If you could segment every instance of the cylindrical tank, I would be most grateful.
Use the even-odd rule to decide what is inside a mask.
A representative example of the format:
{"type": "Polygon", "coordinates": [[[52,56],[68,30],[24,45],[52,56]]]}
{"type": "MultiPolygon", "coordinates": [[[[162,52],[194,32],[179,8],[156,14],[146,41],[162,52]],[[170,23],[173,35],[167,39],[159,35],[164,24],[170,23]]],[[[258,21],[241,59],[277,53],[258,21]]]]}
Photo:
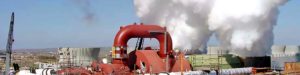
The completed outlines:
{"type": "Polygon", "coordinates": [[[299,50],[299,46],[286,46],[285,50],[285,54],[292,55],[296,54],[300,52],[299,50]]]}

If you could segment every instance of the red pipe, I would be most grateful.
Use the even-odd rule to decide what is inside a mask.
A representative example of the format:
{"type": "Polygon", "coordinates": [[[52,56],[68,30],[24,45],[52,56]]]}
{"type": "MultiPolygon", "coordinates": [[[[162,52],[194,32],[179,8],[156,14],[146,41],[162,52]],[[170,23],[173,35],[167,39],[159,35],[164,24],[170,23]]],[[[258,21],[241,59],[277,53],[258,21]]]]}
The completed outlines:
{"type": "MultiPolygon", "coordinates": [[[[170,36],[166,31],[166,28],[161,27],[157,25],[140,25],[132,24],[134,25],[123,26],[123,27],[121,26],[119,31],[115,37],[114,42],[114,47],[119,47],[120,49],[119,51],[115,51],[115,53],[119,53],[121,58],[122,59],[126,57],[127,52],[126,47],[127,49],[127,43],[129,39],[134,38],[154,38],[158,40],[160,45],[160,47],[159,56],[163,58],[167,56],[165,55],[172,53],[172,40],[170,36]],[[167,33],[166,38],[167,36],[167,46],[166,50],[167,50],[165,54],[165,33],[164,35],[165,31],[167,33]]],[[[113,60],[115,60],[114,58],[113,60]]]]}

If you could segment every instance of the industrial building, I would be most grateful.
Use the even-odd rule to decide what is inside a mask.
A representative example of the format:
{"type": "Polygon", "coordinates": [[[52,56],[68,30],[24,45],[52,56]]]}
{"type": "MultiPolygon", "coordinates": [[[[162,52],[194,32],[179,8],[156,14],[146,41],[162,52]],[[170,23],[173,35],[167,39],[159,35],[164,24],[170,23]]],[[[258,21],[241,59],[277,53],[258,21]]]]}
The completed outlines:
{"type": "MultiPolygon", "coordinates": [[[[58,48],[58,52],[57,50],[59,56],[58,57],[59,61],[57,62],[62,66],[60,67],[75,66],[82,66],[87,67],[85,66],[90,66],[91,62],[95,60],[102,60],[100,59],[105,58],[109,60],[111,59],[110,54],[112,48],[110,47],[100,47],[98,48],[58,48]]],[[[128,49],[128,53],[134,50],[134,49],[135,48],[131,47],[126,48],[128,49]]]]}
{"type": "Polygon", "coordinates": [[[259,65],[257,66],[263,66],[258,64],[264,64],[264,66],[268,66],[272,68],[272,69],[283,70],[284,70],[284,64],[287,62],[299,62],[300,60],[300,46],[288,45],[273,45],[271,49],[272,55],[270,55],[270,58],[260,57],[252,57],[242,58],[238,56],[229,54],[229,50],[223,49],[217,46],[208,46],[207,49],[207,54],[197,54],[187,55],[189,56],[189,60],[194,68],[196,67],[197,69],[201,68],[202,69],[208,69],[223,68],[221,69],[235,68],[243,66],[247,66],[247,64],[250,66],[254,66],[255,63],[259,65]],[[256,61],[258,62],[253,62],[256,61]]]}
{"type": "Polygon", "coordinates": [[[283,70],[284,68],[284,64],[287,62],[299,62],[300,60],[300,46],[290,45],[274,45],[276,46],[272,46],[272,57],[271,55],[272,59],[271,61],[272,63],[272,68],[277,69],[283,70]]]}
{"type": "MultiPolygon", "coordinates": [[[[215,46],[208,46],[207,49],[207,54],[204,54],[200,52],[197,53],[197,50],[191,50],[189,51],[191,55],[187,55],[189,56],[188,60],[191,62],[192,66],[196,67],[197,65],[197,69],[214,69],[218,68],[218,65],[220,65],[220,68],[226,69],[231,68],[235,68],[240,67],[245,65],[240,62],[241,60],[238,56],[229,54],[229,50],[223,49],[221,47],[215,46]],[[192,53],[196,53],[197,54],[192,54],[192,53]]],[[[102,47],[98,48],[60,48],[58,49],[59,57],[59,64],[61,64],[61,66],[90,66],[91,62],[100,58],[100,61],[102,58],[106,58],[110,60],[110,55],[111,47],[102,47]]],[[[287,62],[295,62],[300,61],[300,54],[299,56],[300,50],[300,46],[282,45],[275,45],[271,47],[272,56],[271,54],[271,59],[266,61],[270,62],[270,67],[277,69],[283,70],[284,68],[284,63],[287,62]]],[[[127,49],[129,54],[133,49],[134,51],[134,48],[130,47],[127,49]]]]}
{"type": "Polygon", "coordinates": [[[59,59],[58,63],[62,66],[60,67],[76,66],[90,66],[90,65],[93,60],[97,60],[99,57],[103,57],[108,56],[109,52],[110,49],[103,47],[101,48],[58,48],[59,59]]]}

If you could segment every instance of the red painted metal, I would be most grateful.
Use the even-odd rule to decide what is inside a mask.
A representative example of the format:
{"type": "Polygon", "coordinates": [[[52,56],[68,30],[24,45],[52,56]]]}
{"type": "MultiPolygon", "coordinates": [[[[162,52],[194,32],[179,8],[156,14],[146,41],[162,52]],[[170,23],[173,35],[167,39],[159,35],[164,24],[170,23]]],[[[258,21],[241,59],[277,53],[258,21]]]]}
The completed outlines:
{"type": "Polygon", "coordinates": [[[188,61],[184,59],[180,59],[176,58],[181,55],[182,58],[185,54],[179,54],[179,56],[177,56],[173,53],[172,46],[172,40],[169,34],[166,32],[166,28],[161,27],[156,25],[138,25],[135,24],[131,25],[120,27],[120,30],[115,37],[112,52],[112,64],[105,64],[98,61],[96,61],[92,62],[91,67],[92,65],[92,71],[89,71],[85,69],[80,68],[80,69],[73,68],[61,70],[59,71],[60,75],[62,73],[68,72],[75,73],[81,72],[87,75],[107,75],[111,74],[116,75],[126,75],[135,73],[137,69],[138,70],[143,73],[150,73],[171,72],[178,72],[182,70],[182,69],[187,70],[191,70],[191,67],[188,61]],[[130,38],[155,38],[159,41],[160,47],[159,51],[155,50],[150,50],[153,48],[148,47],[144,48],[147,50],[137,50],[133,51],[128,54],[127,53],[127,43],[130,38]],[[166,63],[166,57],[168,57],[168,63],[166,63]],[[170,68],[166,69],[166,64],[170,68]],[[78,70],[82,70],[83,71],[78,71],[78,70]],[[166,36],[165,35],[165,33],[167,33],[166,36]]]}
{"type": "Polygon", "coordinates": [[[151,50],[139,50],[135,52],[136,56],[137,56],[135,64],[137,65],[137,67],[141,68],[143,65],[144,62],[144,68],[145,66],[144,72],[147,73],[154,73],[167,72],[166,69],[166,65],[165,67],[166,63],[162,61],[164,61],[164,60],[160,58],[157,54],[157,51],[151,50]]]}
{"type": "Polygon", "coordinates": [[[122,64],[105,64],[94,61],[91,66],[92,66],[93,75],[111,75],[109,74],[118,75],[126,75],[130,74],[130,70],[129,72],[130,69],[126,66],[122,64]]]}
{"type": "Polygon", "coordinates": [[[67,68],[60,70],[58,70],[57,74],[60,75],[92,75],[92,73],[88,70],[84,68],[80,67],[76,68],[67,68]]]}
{"type": "Polygon", "coordinates": [[[166,28],[161,27],[157,25],[137,25],[133,24],[135,25],[131,25],[120,27],[120,30],[115,37],[113,46],[115,47],[119,47],[121,48],[120,51],[116,51],[115,53],[120,53],[120,55],[122,59],[113,59],[113,63],[125,63],[118,60],[121,60],[126,59],[127,54],[127,50],[124,48],[127,48],[127,43],[129,39],[134,38],[154,38],[158,40],[160,45],[160,47],[159,56],[163,58],[167,56],[165,55],[172,53],[172,41],[170,36],[167,32],[167,48],[164,47],[165,43],[164,32],[166,32],[166,28]],[[167,50],[165,54],[164,52],[165,48],[167,50]]]}
{"type": "Polygon", "coordinates": [[[182,72],[189,71],[191,70],[191,66],[188,61],[184,59],[184,55],[185,54],[181,53],[177,56],[177,59],[175,59],[175,62],[172,67],[171,71],[174,72],[179,72],[184,71],[182,72]]]}

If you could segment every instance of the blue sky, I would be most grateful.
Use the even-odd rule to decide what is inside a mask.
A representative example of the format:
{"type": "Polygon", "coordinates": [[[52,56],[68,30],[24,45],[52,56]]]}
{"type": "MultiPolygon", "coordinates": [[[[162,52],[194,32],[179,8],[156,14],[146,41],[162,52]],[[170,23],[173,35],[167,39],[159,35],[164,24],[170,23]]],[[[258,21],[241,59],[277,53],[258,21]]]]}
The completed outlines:
{"type": "MultiPolygon", "coordinates": [[[[73,0],[1,0],[0,3],[0,49],[4,49],[6,47],[6,43],[10,16],[11,12],[15,11],[15,31],[14,35],[15,39],[14,48],[16,49],[31,48],[46,48],[69,47],[94,47],[111,46],[115,35],[119,28],[119,26],[133,23],[139,21],[136,15],[132,0],[91,0],[90,8],[95,16],[95,20],[90,24],[83,20],[84,14],[80,7],[82,7],[73,0]]],[[[300,0],[292,0],[284,6],[280,7],[281,14],[279,14],[278,23],[274,30],[275,37],[274,42],[275,44],[286,45],[300,45],[300,34],[297,32],[300,32],[300,10],[299,6],[300,4],[300,0]]],[[[216,39],[211,39],[208,45],[216,45],[217,43],[216,39]]]]}

